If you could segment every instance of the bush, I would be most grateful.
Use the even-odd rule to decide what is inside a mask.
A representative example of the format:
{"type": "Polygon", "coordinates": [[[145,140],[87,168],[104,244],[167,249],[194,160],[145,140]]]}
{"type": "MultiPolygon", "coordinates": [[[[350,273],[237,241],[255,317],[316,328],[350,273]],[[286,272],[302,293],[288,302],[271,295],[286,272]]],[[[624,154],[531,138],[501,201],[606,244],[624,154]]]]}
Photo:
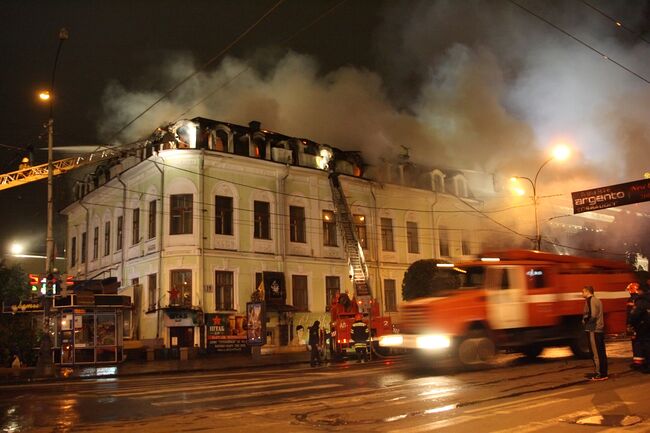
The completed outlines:
{"type": "Polygon", "coordinates": [[[456,272],[448,268],[442,268],[435,266],[440,263],[448,263],[442,260],[428,259],[417,261],[411,264],[405,273],[402,288],[402,296],[405,301],[423,297],[429,297],[441,294],[441,292],[458,288],[460,285],[460,280],[456,272]]]}

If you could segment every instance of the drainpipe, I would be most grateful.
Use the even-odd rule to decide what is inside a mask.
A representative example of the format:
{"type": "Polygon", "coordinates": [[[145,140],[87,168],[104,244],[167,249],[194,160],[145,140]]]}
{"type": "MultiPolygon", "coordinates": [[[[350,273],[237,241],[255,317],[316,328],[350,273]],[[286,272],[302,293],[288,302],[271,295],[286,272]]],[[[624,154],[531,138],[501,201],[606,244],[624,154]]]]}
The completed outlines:
{"type": "MultiPolygon", "coordinates": [[[[438,192],[434,190],[434,200],[430,207],[431,220],[431,224],[432,232],[435,240],[436,234],[436,229],[434,209],[436,204],[437,204],[438,198],[438,192]]],[[[432,242],[432,255],[434,259],[438,259],[436,244],[438,243],[432,242]]],[[[439,233],[438,235],[438,240],[439,238],[439,233]]]]}
{"type": "MultiPolygon", "coordinates": [[[[205,265],[205,240],[204,236],[205,232],[205,218],[207,210],[205,206],[206,201],[204,196],[205,184],[205,178],[204,174],[205,166],[205,150],[201,149],[200,157],[199,180],[199,189],[198,193],[199,197],[200,214],[199,227],[199,249],[200,256],[198,278],[198,291],[200,295],[198,296],[199,304],[199,308],[206,304],[204,297],[205,265]]],[[[199,335],[200,346],[204,346],[203,341],[200,340],[200,330],[199,335]]]]}
{"type": "Polygon", "coordinates": [[[80,206],[86,211],[86,251],[81,251],[85,254],[84,259],[84,278],[88,279],[88,256],[87,252],[88,250],[89,228],[89,210],[83,203],[83,197],[79,202],[80,206]]]}
{"type": "Polygon", "coordinates": [[[126,251],[127,247],[125,241],[125,235],[126,231],[124,222],[126,222],[126,202],[127,196],[126,185],[121,178],[122,176],[120,172],[117,177],[118,181],[122,184],[123,188],[122,201],[122,216],[123,220],[122,233],[122,245],[121,258],[122,278],[121,276],[122,283],[122,287],[125,287],[126,283],[126,266],[125,268],[126,260],[126,251]]]}
{"type": "MultiPolygon", "coordinates": [[[[164,249],[163,225],[164,225],[163,217],[164,213],[164,170],[160,168],[156,161],[152,159],[151,161],[160,173],[160,206],[158,206],[158,237],[159,241],[158,254],[158,269],[157,273],[158,279],[157,285],[160,292],[162,294],[162,256],[164,249]]],[[[162,295],[160,295],[156,301],[156,339],[160,338],[161,319],[160,314],[160,307],[159,303],[162,295]]],[[[158,157],[164,164],[164,159],[158,155],[158,157]]]]}
{"type": "Polygon", "coordinates": [[[374,211],[373,219],[376,223],[375,226],[377,235],[374,243],[375,245],[375,251],[376,263],[375,272],[377,281],[378,291],[378,295],[377,297],[380,301],[383,309],[386,305],[383,305],[383,282],[381,277],[380,269],[381,265],[380,261],[379,244],[381,241],[380,235],[377,229],[380,228],[380,220],[378,219],[377,202],[376,196],[373,189],[373,182],[369,180],[370,184],[370,191],[373,198],[373,213],[374,211]]]}
{"type": "Polygon", "coordinates": [[[286,205],[285,192],[285,186],[286,180],[290,174],[290,165],[286,164],[286,175],[280,179],[276,195],[278,196],[277,201],[279,205],[278,214],[279,221],[278,225],[279,229],[280,253],[282,260],[282,272],[284,272],[286,265],[286,235],[285,231],[286,215],[284,214],[286,205]]]}

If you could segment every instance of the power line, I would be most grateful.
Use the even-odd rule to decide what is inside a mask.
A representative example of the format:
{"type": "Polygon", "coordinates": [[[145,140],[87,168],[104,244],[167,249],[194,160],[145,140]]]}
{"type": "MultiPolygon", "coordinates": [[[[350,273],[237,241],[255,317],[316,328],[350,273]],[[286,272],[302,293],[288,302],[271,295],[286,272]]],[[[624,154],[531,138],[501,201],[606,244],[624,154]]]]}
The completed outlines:
{"type": "Polygon", "coordinates": [[[202,70],[206,68],[224,55],[235,45],[256,27],[277,8],[286,0],[279,0],[243,32],[218,53],[193,72],[178,82],[144,110],[115,133],[112,136],[108,141],[111,142],[126,129],[166,98],[177,89],[199,73],[202,70]]]}
{"type": "Polygon", "coordinates": [[[650,84],[650,80],[617,61],[611,58],[604,53],[595,48],[552,22],[522,5],[514,0],[507,0],[511,3],[516,6],[550,26],[592,51],[598,54],[602,58],[614,64],[648,84],[650,84]]]}
{"type": "Polygon", "coordinates": [[[639,39],[649,44],[650,44],[650,41],[644,37],[642,33],[637,32],[623,24],[621,21],[616,19],[595,6],[585,0],[581,0],[583,4],[600,14],[615,24],[616,26],[625,30],[639,39]]]}
{"type": "MultiPolygon", "coordinates": [[[[247,66],[243,68],[236,74],[225,81],[219,86],[212,90],[206,95],[186,110],[176,117],[175,122],[179,120],[193,109],[207,100],[220,90],[226,87],[238,78],[244,73],[251,69],[251,66],[247,66]]],[[[328,15],[347,0],[341,0],[326,10],[310,22],[295,32],[290,36],[280,41],[279,45],[285,45],[303,32],[314,25],[328,15]]]]}

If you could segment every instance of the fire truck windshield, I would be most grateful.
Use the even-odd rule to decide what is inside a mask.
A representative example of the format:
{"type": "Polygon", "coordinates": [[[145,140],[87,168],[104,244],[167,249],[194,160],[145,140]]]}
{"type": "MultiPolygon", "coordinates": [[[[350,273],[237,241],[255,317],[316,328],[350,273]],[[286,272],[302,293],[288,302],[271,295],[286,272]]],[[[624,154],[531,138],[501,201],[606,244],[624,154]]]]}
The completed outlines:
{"type": "Polygon", "coordinates": [[[485,267],[483,266],[472,266],[470,267],[466,267],[461,269],[457,272],[461,282],[460,287],[461,289],[468,288],[474,288],[482,286],[484,277],[485,267]]]}

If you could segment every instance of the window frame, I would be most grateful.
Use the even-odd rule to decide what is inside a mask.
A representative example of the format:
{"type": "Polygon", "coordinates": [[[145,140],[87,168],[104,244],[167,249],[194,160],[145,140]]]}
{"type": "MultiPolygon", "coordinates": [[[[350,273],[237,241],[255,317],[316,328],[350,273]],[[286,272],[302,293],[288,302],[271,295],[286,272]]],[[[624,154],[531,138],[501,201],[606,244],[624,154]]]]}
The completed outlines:
{"type": "Polygon", "coordinates": [[[253,235],[255,239],[262,239],[269,240],[271,239],[270,230],[270,202],[254,200],[253,205],[253,235]],[[266,207],[266,209],[260,209],[260,207],[266,207]]]}
{"type": "Polygon", "coordinates": [[[215,282],[214,286],[215,290],[215,311],[235,311],[234,272],[225,270],[215,270],[215,282]],[[229,294],[225,293],[229,291],[229,294]]]}
{"type": "MultiPolygon", "coordinates": [[[[296,309],[298,311],[305,312],[309,312],[309,300],[308,279],[308,275],[298,275],[294,274],[292,277],[292,304],[296,309]],[[297,301],[296,296],[297,290],[298,290],[304,293],[304,304],[297,305],[297,301]],[[302,284],[304,281],[304,287],[302,284]]],[[[302,302],[302,299],[297,299],[302,302]]]]}
{"type": "Polygon", "coordinates": [[[394,236],[393,229],[393,218],[383,217],[380,220],[381,239],[382,245],[382,251],[391,252],[395,252],[394,236]]]}
{"type": "Polygon", "coordinates": [[[297,243],[306,243],[306,222],[305,207],[289,205],[289,216],[290,242],[297,243]]]}
{"type": "Polygon", "coordinates": [[[169,230],[170,235],[184,235],[193,234],[193,194],[191,193],[183,194],[174,194],[170,195],[170,215],[169,230]]]}
{"type": "Polygon", "coordinates": [[[215,195],[215,235],[232,236],[234,232],[233,229],[233,220],[234,200],[232,196],[215,195]],[[227,205],[224,208],[220,209],[220,202],[227,205]]]}
{"type": "Polygon", "coordinates": [[[406,233],[407,235],[407,249],[408,253],[415,254],[420,254],[419,247],[418,224],[414,221],[407,221],[406,233]]]}
{"type": "Polygon", "coordinates": [[[330,247],[338,247],[337,230],[335,216],[334,212],[330,210],[323,210],[322,212],[323,238],[323,245],[330,247]]]}

